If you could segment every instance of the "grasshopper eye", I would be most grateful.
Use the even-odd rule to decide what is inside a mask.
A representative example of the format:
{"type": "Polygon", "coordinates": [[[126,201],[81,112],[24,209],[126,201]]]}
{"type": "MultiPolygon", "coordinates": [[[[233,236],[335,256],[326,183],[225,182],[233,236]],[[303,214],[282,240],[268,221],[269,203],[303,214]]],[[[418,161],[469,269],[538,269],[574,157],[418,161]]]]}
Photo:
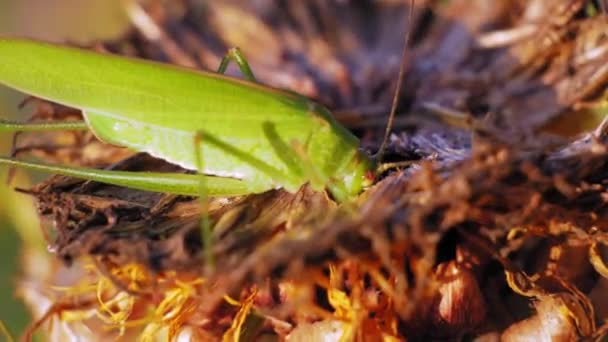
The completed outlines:
{"type": "Polygon", "coordinates": [[[369,170],[363,175],[362,188],[365,189],[366,189],[370,187],[374,183],[375,177],[374,173],[370,170],[369,170]]]}

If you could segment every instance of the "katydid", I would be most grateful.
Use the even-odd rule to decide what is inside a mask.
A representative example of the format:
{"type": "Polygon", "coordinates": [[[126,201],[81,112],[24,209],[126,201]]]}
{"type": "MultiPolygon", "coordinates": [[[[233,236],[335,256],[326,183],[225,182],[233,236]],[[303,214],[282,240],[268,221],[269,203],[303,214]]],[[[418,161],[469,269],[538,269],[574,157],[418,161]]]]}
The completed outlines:
{"type": "MultiPolygon", "coordinates": [[[[221,63],[219,72],[225,71],[228,61],[235,60],[249,81],[231,78],[215,73],[199,71],[154,62],[96,53],[84,50],[25,40],[0,38],[0,83],[35,96],[82,110],[84,118],[83,123],[29,124],[0,123],[0,130],[17,131],[60,129],[89,129],[102,141],[144,152],[191,170],[197,170],[199,156],[204,157],[204,180],[208,196],[231,196],[262,192],[278,188],[294,192],[307,182],[316,190],[327,189],[337,201],[345,201],[360,193],[372,181],[376,168],[374,158],[359,149],[359,140],[336,121],[325,107],[301,95],[257,84],[247,63],[235,49],[221,63]]],[[[190,174],[113,171],[31,163],[11,158],[0,158],[0,163],[144,190],[196,196],[200,194],[200,175],[190,174]]]]}

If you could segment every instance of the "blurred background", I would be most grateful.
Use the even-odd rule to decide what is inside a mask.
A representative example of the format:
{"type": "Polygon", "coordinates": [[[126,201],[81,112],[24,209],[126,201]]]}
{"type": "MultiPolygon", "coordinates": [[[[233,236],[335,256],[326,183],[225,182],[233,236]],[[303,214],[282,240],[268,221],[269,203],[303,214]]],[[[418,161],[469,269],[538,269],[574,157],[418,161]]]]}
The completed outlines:
{"type": "MultiPolygon", "coordinates": [[[[55,42],[69,42],[83,44],[96,39],[116,37],[126,30],[128,19],[125,13],[126,0],[0,0],[0,36],[8,35],[26,37],[55,42]]],[[[46,244],[41,234],[38,220],[31,198],[26,195],[15,192],[12,187],[27,188],[32,180],[45,176],[27,174],[19,172],[9,188],[5,182],[7,170],[0,167],[0,260],[0,320],[6,324],[12,336],[19,336],[30,320],[27,310],[16,294],[18,278],[24,262],[24,255],[28,255],[27,262],[36,264],[36,268],[43,268],[47,259],[46,244]]],[[[19,103],[24,99],[23,95],[0,86],[0,118],[24,121],[28,116],[28,108],[19,109],[19,103]]],[[[10,150],[12,135],[0,133],[0,155],[7,155],[10,150]]]]}

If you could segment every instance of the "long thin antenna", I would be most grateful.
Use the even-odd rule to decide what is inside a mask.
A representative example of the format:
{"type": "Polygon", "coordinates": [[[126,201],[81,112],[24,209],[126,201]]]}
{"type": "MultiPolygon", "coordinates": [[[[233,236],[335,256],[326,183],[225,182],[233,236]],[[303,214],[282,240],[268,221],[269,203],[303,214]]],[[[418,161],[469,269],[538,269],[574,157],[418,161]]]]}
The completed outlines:
{"type": "Polygon", "coordinates": [[[407,48],[409,43],[412,30],[413,16],[413,11],[415,3],[415,0],[411,0],[409,11],[409,16],[406,33],[403,46],[400,66],[397,83],[392,102],[391,109],[383,140],[381,145],[375,157],[377,164],[381,163],[392,128],[397,107],[399,95],[402,87],[406,62],[405,54],[406,56],[407,48]]]}

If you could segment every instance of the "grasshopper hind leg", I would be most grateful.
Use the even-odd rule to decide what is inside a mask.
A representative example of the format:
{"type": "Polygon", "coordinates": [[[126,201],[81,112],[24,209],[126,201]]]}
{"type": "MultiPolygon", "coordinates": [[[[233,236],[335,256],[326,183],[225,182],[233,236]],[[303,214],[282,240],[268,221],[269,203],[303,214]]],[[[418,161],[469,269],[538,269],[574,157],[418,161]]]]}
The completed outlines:
{"type": "Polygon", "coordinates": [[[53,122],[39,122],[21,123],[12,121],[4,120],[0,120],[0,132],[39,132],[54,131],[85,130],[89,129],[88,125],[83,121],[75,121],[53,122]]]}
{"type": "MultiPolygon", "coordinates": [[[[0,120],[0,132],[8,132],[13,133],[10,157],[16,157],[22,151],[17,148],[17,141],[20,134],[26,132],[43,132],[54,131],[77,130],[87,130],[88,128],[87,124],[83,121],[50,122],[37,122],[23,123],[4,120],[0,120]]],[[[10,185],[15,175],[15,170],[13,166],[8,170],[5,184],[10,185]]]]}

